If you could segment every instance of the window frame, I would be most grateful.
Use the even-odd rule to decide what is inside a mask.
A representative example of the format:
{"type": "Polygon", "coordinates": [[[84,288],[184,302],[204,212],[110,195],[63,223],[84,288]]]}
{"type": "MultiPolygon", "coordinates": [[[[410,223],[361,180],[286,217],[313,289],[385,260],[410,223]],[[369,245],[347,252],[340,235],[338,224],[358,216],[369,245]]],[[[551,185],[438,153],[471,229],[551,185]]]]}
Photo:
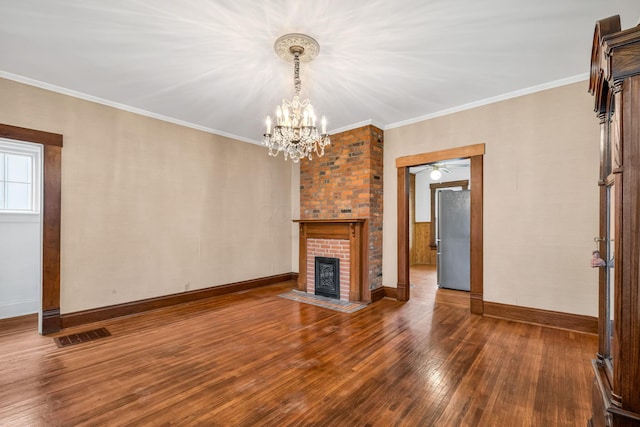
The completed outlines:
{"type": "Polygon", "coordinates": [[[5,178],[7,173],[5,162],[4,176],[0,177],[0,185],[4,186],[3,198],[0,201],[0,221],[7,220],[9,216],[31,216],[40,215],[42,208],[42,187],[43,147],[41,144],[33,143],[26,144],[4,138],[0,138],[0,153],[14,155],[28,156],[31,161],[31,209],[5,209],[7,188],[5,178]]]}

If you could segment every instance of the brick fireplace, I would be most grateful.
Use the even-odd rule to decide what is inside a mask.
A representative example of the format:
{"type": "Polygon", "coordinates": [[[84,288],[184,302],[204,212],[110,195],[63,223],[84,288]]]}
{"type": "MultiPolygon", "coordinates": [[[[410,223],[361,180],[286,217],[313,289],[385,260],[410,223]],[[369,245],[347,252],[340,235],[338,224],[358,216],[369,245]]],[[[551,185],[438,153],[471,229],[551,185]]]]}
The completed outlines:
{"type": "Polygon", "coordinates": [[[300,224],[300,256],[298,283],[298,290],[315,293],[315,257],[325,257],[338,258],[340,262],[340,299],[352,301],[369,301],[365,298],[364,274],[367,270],[366,246],[364,233],[366,220],[361,219],[333,220],[297,220],[300,224]]]}
{"type": "Polygon", "coordinates": [[[298,289],[313,293],[313,261],[310,257],[325,256],[340,258],[340,298],[355,301],[371,302],[382,297],[382,221],[383,199],[383,132],[375,126],[370,125],[331,135],[331,144],[326,151],[324,157],[300,162],[300,270],[298,289]],[[340,232],[326,232],[331,228],[340,229],[340,232]],[[344,289],[343,282],[349,283],[349,288],[344,289]],[[349,252],[344,253],[348,242],[349,252]],[[358,242],[354,241],[356,233],[358,242]]]}

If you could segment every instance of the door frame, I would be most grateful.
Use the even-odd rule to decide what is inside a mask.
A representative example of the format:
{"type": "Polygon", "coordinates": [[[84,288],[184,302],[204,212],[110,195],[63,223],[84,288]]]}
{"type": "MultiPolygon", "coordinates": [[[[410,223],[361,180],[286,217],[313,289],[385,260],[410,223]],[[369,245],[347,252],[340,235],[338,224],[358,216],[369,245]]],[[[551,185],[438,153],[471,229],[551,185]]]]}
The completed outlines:
{"type": "Polygon", "coordinates": [[[471,190],[470,229],[470,312],[476,314],[483,314],[484,310],[483,301],[483,157],[485,153],[485,143],[396,158],[397,178],[397,226],[398,260],[397,299],[401,301],[406,301],[410,300],[409,253],[409,167],[442,161],[456,159],[470,159],[471,190]]]}
{"type": "Polygon", "coordinates": [[[63,143],[63,135],[4,124],[0,124],[0,137],[25,142],[43,144],[42,169],[42,187],[43,197],[41,209],[42,215],[42,279],[41,334],[57,333],[61,328],[60,305],[60,257],[61,213],[61,159],[63,143]]]}

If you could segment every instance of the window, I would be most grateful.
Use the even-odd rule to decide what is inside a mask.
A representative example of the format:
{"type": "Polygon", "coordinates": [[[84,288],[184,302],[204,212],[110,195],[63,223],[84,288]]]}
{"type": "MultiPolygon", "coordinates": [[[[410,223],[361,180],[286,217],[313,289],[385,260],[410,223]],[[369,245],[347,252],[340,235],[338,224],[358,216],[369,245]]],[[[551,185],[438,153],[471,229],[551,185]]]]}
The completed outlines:
{"type": "Polygon", "coordinates": [[[39,213],[40,208],[40,178],[41,146],[34,144],[22,144],[0,139],[0,213],[9,212],[39,213]]]}

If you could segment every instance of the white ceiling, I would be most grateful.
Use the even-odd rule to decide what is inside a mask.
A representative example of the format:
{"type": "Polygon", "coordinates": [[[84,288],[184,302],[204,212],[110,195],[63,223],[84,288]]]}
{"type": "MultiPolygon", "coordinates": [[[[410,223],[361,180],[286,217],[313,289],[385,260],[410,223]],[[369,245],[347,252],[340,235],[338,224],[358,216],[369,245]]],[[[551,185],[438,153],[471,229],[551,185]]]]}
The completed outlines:
{"type": "Polygon", "coordinates": [[[409,172],[413,174],[417,174],[432,170],[431,165],[446,168],[452,170],[465,170],[469,172],[470,163],[470,159],[454,159],[456,160],[451,160],[436,162],[430,164],[426,164],[418,166],[413,166],[409,168],[409,172]]]}
{"type": "Polygon", "coordinates": [[[302,95],[310,98],[318,114],[327,114],[330,132],[369,122],[386,129],[445,111],[476,105],[528,91],[585,79],[589,70],[590,43],[596,20],[620,13],[624,29],[637,24],[640,17],[640,1],[636,0],[286,0],[188,0],[0,0],[0,76],[164,118],[250,142],[261,140],[263,120],[285,96],[292,97],[292,66],[275,56],[273,41],[284,33],[299,32],[309,34],[321,44],[320,54],[312,63],[302,65],[302,95]]]}

